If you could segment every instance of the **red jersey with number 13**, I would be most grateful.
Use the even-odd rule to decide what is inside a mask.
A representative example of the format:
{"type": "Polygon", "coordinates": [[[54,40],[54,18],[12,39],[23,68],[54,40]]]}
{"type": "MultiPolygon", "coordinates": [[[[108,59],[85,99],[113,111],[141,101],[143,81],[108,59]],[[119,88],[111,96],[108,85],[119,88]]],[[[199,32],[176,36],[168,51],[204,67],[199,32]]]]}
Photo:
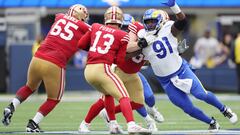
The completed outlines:
{"type": "Polygon", "coordinates": [[[87,24],[86,23],[76,19],[73,17],[68,16],[64,14],[56,14],[56,16],[55,21],[50,30],[47,36],[40,46],[40,47],[35,54],[35,57],[37,57],[51,62],[57,65],[62,68],[66,68],[65,67],[68,61],[79,48],[78,48],[77,44],[80,39],[85,33],[91,29],[91,27],[87,24]]]}
{"type": "Polygon", "coordinates": [[[87,64],[91,64],[102,63],[111,65],[114,61],[118,52],[123,49],[126,51],[126,46],[128,42],[129,38],[127,33],[119,29],[116,29],[112,27],[96,23],[95,22],[92,26],[92,27],[91,31],[87,32],[82,38],[79,42],[79,47],[82,48],[88,48],[86,47],[89,43],[90,44],[90,48],[89,48],[87,64]]]}

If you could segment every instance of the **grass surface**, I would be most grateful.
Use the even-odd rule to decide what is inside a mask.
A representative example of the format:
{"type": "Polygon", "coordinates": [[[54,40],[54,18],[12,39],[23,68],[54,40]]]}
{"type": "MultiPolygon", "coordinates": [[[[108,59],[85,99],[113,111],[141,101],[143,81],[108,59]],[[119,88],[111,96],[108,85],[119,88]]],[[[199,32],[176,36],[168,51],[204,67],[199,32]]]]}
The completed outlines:
{"type": "MultiPolygon", "coordinates": [[[[41,122],[40,127],[45,131],[74,131],[78,130],[78,127],[80,123],[84,118],[89,108],[94,101],[83,101],[65,102],[63,101],[57,106],[53,112],[52,112],[41,122]]],[[[208,125],[204,123],[194,119],[190,117],[169,102],[169,100],[164,99],[162,100],[158,100],[156,105],[157,105],[159,111],[164,115],[165,119],[164,123],[157,124],[159,130],[204,130],[208,128],[208,125]]],[[[43,101],[39,101],[35,100],[30,102],[26,102],[19,107],[14,114],[10,126],[6,127],[0,124],[0,132],[4,132],[25,131],[25,129],[28,119],[32,118],[35,114],[42,102],[43,101]]],[[[216,118],[220,125],[222,129],[240,129],[240,124],[232,125],[218,110],[211,106],[203,102],[194,99],[194,104],[203,110],[207,114],[216,118]]],[[[91,124],[91,130],[108,130],[101,118],[97,117],[91,124]]],[[[240,102],[238,101],[225,100],[224,103],[230,107],[231,107],[234,112],[236,112],[239,117],[240,115],[240,102]]],[[[117,117],[118,122],[122,125],[123,129],[126,129],[125,121],[121,114],[118,114],[117,117]]],[[[135,117],[136,122],[141,124],[145,127],[145,123],[143,120],[136,112],[135,117]]],[[[0,107],[1,111],[10,103],[3,101],[0,103],[0,107]]]]}

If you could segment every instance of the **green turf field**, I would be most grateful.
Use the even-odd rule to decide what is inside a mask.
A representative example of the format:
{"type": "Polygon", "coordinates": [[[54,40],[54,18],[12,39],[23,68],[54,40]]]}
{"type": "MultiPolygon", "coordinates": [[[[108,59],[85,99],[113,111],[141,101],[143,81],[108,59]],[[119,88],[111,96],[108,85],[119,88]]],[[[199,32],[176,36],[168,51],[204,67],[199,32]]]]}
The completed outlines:
{"type": "MultiPolygon", "coordinates": [[[[63,101],[56,107],[54,111],[49,114],[40,124],[42,130],[47,131],[76,131],[80,123],[84,118],[87,112],[89,107],[94,101],[93,100],[89,101],[63,101]]],[[[208,125],[201,122],[192,118],[191,118],[179,109],[173,105],[166,99],[157,100],[157,104],[158,110],[164,115],[165,119],[164,123],[157,124],[159,130],[204,130],[208,128],[208,125]]],[[[3,126],[1,122],[0,126],[0,132],[25,131],[25,127],[27,123],[29,118],[32,118],[35,114],[42,101],[35,100],[24,103],[20,106],[16,111],[12,119],[12,122],[10,126],[6,127],[3,126]]],[[[218,121],[222,129],[240,129],[240,122],[235,125],[230,124],[230,123],[218,110],[207,104],[203,102],[194,99],[194,104],[199,107],[210,116],[214,116],[218,121]]],[[[233,111],[237,113],[238,116],[240,116],[240,101],[238,100],[224,99],[223,102],[227,105],[231,107],[233,111]]],[[[97,117],[91,124],[91,130],[107,130],[106,126],[101,118],[97,117]]],[[[118,114],[118,118],[117,119],[124,129],[126,129],[125,121],[121,115],[122,114],[118,114]]],[[[137,123],[143,124],[145,126],[143,119],[135,112],[135,118],[137,123]]],[[[1,101],[0,104],[1,114],[3,109],[9,103],[5,101],[1,101]]]]}

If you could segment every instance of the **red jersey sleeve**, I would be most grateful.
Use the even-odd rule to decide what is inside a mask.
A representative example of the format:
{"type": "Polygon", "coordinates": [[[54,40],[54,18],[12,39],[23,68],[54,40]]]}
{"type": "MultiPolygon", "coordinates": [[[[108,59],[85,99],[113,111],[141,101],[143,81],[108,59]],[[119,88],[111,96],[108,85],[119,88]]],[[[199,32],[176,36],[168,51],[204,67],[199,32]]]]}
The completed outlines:
{"type": "Polygon", "coordinates": [[[124,34],[121,40],[122,44],[128,44],[129,40],[129,36],[126,32],[126,34],[124,34]]]}
{"type": "Polygon", "coordinates": [[[91,31],[89,31],[85,34],[84,35],[78,42],[78,45],[77,45],[79,49],[88,50],[89,50],[90,45],[91,41],[91,31]]]}
{"type": "Polygon", "coordinates": [[[81,30],[83,33],[87,33],[85,32],[91,31],[91,26],[88,24],[84,22],[80,21],[78,22],[81,24],[77,24],[81,27],[81,30]]]}
{"type": "Polygon", "coordinates": [[[137,35],[138,31],[141,31],[139,30],[144,29],[143,23],[142,25],[140,22],[135,22],[128,25],[130,26],[128,27],[129,31],[130,31],[137,35]]]}

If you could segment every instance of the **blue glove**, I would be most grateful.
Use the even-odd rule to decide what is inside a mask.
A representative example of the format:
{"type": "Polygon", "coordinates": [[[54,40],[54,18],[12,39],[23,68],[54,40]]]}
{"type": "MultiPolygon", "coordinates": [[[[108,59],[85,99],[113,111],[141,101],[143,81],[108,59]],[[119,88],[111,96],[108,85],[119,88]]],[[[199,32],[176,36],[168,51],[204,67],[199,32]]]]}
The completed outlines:
{"type": "Polygon", "coordinates": [[[175,5],[175,0],[167,0],[167,2],[162,2],[162,4],[167,5],[165,6],[171,7],[175,5]]]}

